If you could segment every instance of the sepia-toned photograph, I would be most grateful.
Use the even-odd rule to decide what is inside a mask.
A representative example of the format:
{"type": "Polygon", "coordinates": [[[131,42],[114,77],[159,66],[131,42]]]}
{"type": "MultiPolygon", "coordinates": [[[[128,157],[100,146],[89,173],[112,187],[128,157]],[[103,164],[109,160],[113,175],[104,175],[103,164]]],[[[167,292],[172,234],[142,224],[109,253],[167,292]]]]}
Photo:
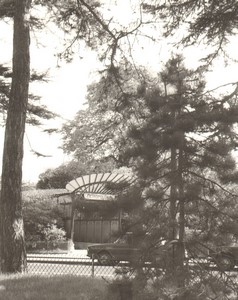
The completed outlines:
{"type": "Polygon", "coordinates": [[[238,0],[0,0],[0,300],[238,300],[238,0]]]}

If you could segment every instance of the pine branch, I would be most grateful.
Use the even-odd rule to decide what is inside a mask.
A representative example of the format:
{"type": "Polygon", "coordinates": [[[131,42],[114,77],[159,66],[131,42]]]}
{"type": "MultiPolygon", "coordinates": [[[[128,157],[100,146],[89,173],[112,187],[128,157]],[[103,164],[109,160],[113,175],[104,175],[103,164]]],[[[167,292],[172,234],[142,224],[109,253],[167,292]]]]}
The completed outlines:
{"type": "Polygon", "coordinates": [[[32,147],[28,136],[26,132],[25,135],[27,139],[28,143],[32,153],[36,155],[38,157],[52,157],[52,155],[46,155],[39,152],[33,149],[32,147]]]}
{"type": "Polygon", "coordinates": [[[238,199],[238,194],[235,194],[231,192],[215,181],[213,180],[200,175],[192,171],[188,171],[190,170],[186,171],[190,174],[195,176],[201,179],[205,182],[209,182],[213,184],[213,185],[218,187],[226,193],[233,197],[237,197],[238,199]]]}
{"type": "Polygon", "coordinates": [[[218,208],[210,202],[204,198],[200,197],[198,197],[199,200],[203,202],[215,211],[219,213],[219,214],[224,216],[227,217],[228,217],[233,220],[238,221],[238,216],[236,217],[224,212],[220,209],[218,208]]]}
{"type": "Polygon", "coordinates": [[[82,5],[86,7],[91,14],[92,14],[95,19],[102,27],[113,39],[113,40],[117,40],[117,38],[109,28],[107,24],[104,23],[104,22],[98,15],[90,5],[88,4],[83,0],[77,0],[77,4],[79,9],[80,7],[80,1],[82,5]]]}

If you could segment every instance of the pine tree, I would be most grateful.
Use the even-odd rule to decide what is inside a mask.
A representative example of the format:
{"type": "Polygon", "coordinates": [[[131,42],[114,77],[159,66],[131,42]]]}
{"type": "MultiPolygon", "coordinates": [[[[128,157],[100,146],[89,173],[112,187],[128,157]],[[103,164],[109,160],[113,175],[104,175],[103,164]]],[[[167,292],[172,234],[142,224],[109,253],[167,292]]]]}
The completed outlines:
{"type": "MultiPolygon", "coordinates": [[[[1,215],[0,238],[1,236],[1,267],[3,272],[19,272],[25,270],[26,266],[26,257],[23,228],[21,190],[22,176],[23,142],[26,120],[27,108],[30,115],[49,117],[50,113],[44,108],[40,108],[28,103],[28,90],[30,78],[30,56],[29,50],[30,36],[29,32],[30,24],[35,28],[42,29],[46,24],[45,20],[40,20],[38,16],[30,15],[30,10],[31,6],[40,8],[47,7],[51,20],[55,22],[64,32],[67,37],[64,51],[58,57],[71,61],[75,43],[82,39],[91,49],[96,49],[99,44],[103,48],[108,41],[109,47],[100,54],[101,59],[109,59],[111,67],[113,67],[119,43],[123,38],[137,30],[141,23],[141,21],[132,31],[126,32],[121,28],[117,30],[110,29],[107,21],[105,21],[98,8],[99,4],[97,1],[90,1],[90,4],[82,0],[76,1],[46,1],[4,0],[0,2],[0,18],[9,17],[14,18],[13,60],[12,81],[8,107],[7,108],[7,117],[4,146],[2,180],[0,211],[1,215]],[[109,50],[110,55],[107,55],[109,50]]],[[[31,117],[31,123],[38,124],[39,120],[31,117]]],[[[3,103],[5,106],[5,99],[3,99],[3,103]]],[[[37,155],[41,154],[34,151],[37,155]]]]}
{"type": "Polygon", "coordinates": [[[30,69],[29,46],[30,41],[29,30],[29,22],[28,17],[31,1],[15,1],[14,21],[13,60],[13,74],[10,97],[9,101],[5,135],[3,159],[2,180],[0,205],[1,221],[0,231],[1,233],[1,271],[5,273],[21,272],[26,269],[26,255],[22,211],[22,201],[21,194],[22,172],[23,146],[23,141],[25,126],[27,102],[28,102],[28,89],[30,77],[30,69]]]}
{"type": "MultiPolygon", "coordinates": [[[[220,95],[206,90],[206,84],[200,71],[189,70],[185,67],[181,56],[176,56],[168,61],[164,69],[156,79],[149,78],[144,71],[144,81],[138,86],[137,75],[132,76],[129,70],[118,69],[117,81],[110,73],[101,80],[99,84],[94,87],[90,101],[91,109],[95,112],[90,125],[92,129],[97,111],[101,117],[96,121],[98,137],[94,141],[103,134],[111,138],[104,140],[104,147],[109,143],[112,153],[116,153],[117,160],[134,169],[138,176],[144,199],[144,209],[140,208],[141,220],[144,229],[151,237],[153,243],[163,239],[170,240],[176,238],[181,242],[175,257],[170,259],[169,273],[178,288],[185,287],[185,278],[180,274],[185,274],[184,263],[184,242],[191,238],[188,231],[194,235],[192,240],[200,241],[212,245],[219,245],[226,234],[228,228],[234,227],[236,215],[230,211],[236,198],[236,193],[230,189],[231,182],[236,180],[236,164],[231,152],[236,148],[237,138],[235,127],[238,109],[236,92],[237,88],[235,84],[231,84],[231,92],[226,95],[220,95]],[[100,126],[100,119],[104,125],[103,111],[110,112],[111,118],[106,118],[107,126],[100,126]],[[115,118],[122,121],[114,123],[115,118]]],[[[83,134],[82,124],[78,127],[69,127],[73,129],[83,134]]],[[[93,134],[86,144],[81,146],[87,148],[93,138],[93,134]]],[[[204,278],[204,273],[200,278],[201,286],[204,278]]],[[[135,223],[139,222],[137,215],[135,223]]]]}
{"type": "MultiPolygon", "coordinates": [[[[155,232],[168,239],[178,238],[182,245],[186,238],[185,230],[188,228],[202,232],[201,236],[196,238],[203,242],[208,242],[214,245],[222,241],[222,234],[215,236],[218,232],[218,226],[222,227],[225,219],[235,222],[223,209],[222,201],[226,196],[232,207],[235,195],[222,183],[230,181],[236,176],[236,164],[232,152],[237,143],[237,136],[235,131],[236,117],[238,110],[236,92],[237,87],[228,95],[219,97],[205,91],[205,84],[200,73],[185,68],[180,56],[171,59],[166,65],[165,69],[160,75],[160,84],[154,87],[147,87],[147,91],[144,95],[144,107],[147,111],[147,115],[143,122],[139,122],[128,130],[130,140],[134,141],[133,146],[125,150],[124,155],[133,158],[133,163],[138,172],[139,177],[144,178],[146,190],[145,198],[149,200],[149,207],[155,209],[157,206],[157,212],[154,216],[157,222],[148,217],[147,227],[153,232],[153,223],[155,232]],[[198,220],[196,224],[190,221],[192,217],[198,220]],[[160,224],[161,220],[164,224],[160,224]]],[[[180,272],[184,273],[184,247],[178,247],[178,251],[175,255],[173,262],[175,271],[171,273],[178,279],[177,286],[182,287],[185,283],[180,272]]]]}

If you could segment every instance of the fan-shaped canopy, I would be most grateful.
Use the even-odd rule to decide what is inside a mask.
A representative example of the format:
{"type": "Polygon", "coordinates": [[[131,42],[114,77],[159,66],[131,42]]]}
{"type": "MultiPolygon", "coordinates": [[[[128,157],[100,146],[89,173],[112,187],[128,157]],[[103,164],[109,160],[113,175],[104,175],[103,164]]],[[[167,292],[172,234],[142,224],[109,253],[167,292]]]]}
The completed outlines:
{"type": "Polygon", "coordinates": [[[66,188],[69,192],[84,195],[84,198],[90,200],[113,200],[116,195],[115,189],[110,188],[110,184],[118,185],[129,185],[136,179],[132,176],[127,174],[121,174],[116,172],[114,173],[103,173],[86,175],[75,179],[69,182],[66,186],[66,188]]]}

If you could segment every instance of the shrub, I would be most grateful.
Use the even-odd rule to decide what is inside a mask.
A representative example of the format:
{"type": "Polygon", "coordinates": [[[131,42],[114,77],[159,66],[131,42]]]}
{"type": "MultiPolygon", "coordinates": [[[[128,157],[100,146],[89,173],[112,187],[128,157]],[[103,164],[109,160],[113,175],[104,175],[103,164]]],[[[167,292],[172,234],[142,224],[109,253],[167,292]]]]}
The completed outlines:
{"type": "Polygon", "coordinates": [[[42,226],[41,225],[42,230],[43,240],[48,241],[46,242],[58,241],[62,241],[66,239],[66,231],[61,228],[56,228],[58,227],[54,224],[51,224],[46,227],[42,226]]]}
{"type": "Polygon", "coordinates": [[[55,198],[52,196],[60,192],[57,190],[51,190],[45,191],[34,190],[30,191],[23,192],[23,207],[24,225],[26,241],[31,241],[65,240],[65,232],[62,228],[64,223],[63,222],[63,215],[64,217],[63,209],[56,202],[55,198]]]}

